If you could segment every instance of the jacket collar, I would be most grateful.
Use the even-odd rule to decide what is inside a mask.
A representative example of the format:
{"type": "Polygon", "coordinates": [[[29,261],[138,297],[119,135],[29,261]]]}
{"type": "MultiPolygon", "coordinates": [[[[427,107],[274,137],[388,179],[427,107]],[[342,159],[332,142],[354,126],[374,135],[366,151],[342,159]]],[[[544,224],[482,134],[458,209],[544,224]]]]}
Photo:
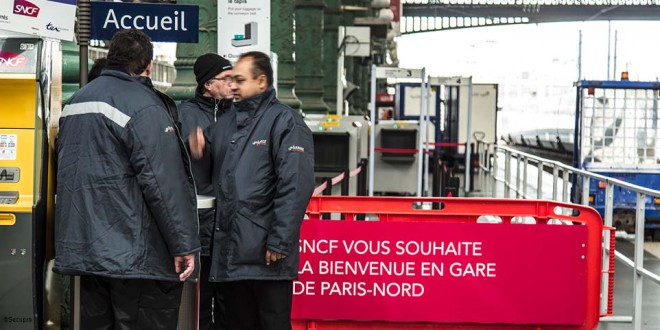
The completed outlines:
{"type": "Polygon", "coordinates": [[[199,85],[196,89],[195,94],[195,98],[196,102],[200,105],[199,109],[208,113],[213,114],[213,111],[217,104],[219,110],[223,110],[223,100],[216,99],[212,97],[208,97],[203,95],[204,89],[203,91],[203,86],[199,85]]]}
{"type": "Polygon", "coordinates": [[[204,90],[202,85],[198,85],[195,92],[195,97],[198,101],[201,104],[207,107],[214,107],[216,103],[217,104],[219,100],[212,97],[207,96],[203,96],[204,90]]]}
{"type": "Polygon", "coordinates": [[[276,93],[273,87],[271,86],[264,92],[247,99],[243,101],[234,103],[237,109],[236,122],[238,127],[243,127],[248,125],[254,117],[261,115],[261,114],[275,98],[276,93]]]}
{"type": "Polygon", "coordinates": [[[193,102],[199,105],[198,109],[212,115],[216,106],[216,104],[220,115],[230,109],[232,104],[233,103],[231,99],[217,99],[212,97],[208,97],[203,95],[203,86],[197,86],[195,93],[195,97],[193,102]]]}
{"type": "Polygon", "coordinates": [[[101,76],[110,76],[118,78],[124,80],[131,80],[136,81],[149,88],[153,90],[153,84],[150,78],[146,76],[139,76],[131,75],[125,71],[118,67],[109,67],[102,71],[101,76]]]}
{"type": "Polygon", "coordinates": [[[110,67],[102,72],[101,76],[112,76],[122,80],[133,81],[137,82],[146,88],[154,93],[160,98],[163,103],[165,108],[168,112],[172,119],[174,123],[179,123],[178,114],[176,105],[170,97],[154,88],[151,79],[147,76],[137,76],[128,74],[128,73],[120,68],[116,67],[110,67]]]}

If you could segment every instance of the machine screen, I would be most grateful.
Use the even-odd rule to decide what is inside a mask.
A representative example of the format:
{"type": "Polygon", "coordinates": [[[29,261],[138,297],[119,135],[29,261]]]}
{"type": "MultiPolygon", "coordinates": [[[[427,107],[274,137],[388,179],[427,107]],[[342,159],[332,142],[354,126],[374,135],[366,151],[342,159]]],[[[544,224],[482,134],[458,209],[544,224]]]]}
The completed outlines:
{"type": "Polygon", "coordinates": [[[327,133],[329,132],[319,133],[313,133],[315,156],[315,172],[340,172],[348,168],[349,168],[349,133],[327,133]]]}
{"type": "MultiPolygon", "coordinates": [[[[406,149],[413,150],[417,149],[417,129],[390,129],[382,128],[380,135],[381,148],[402,149],[406,149]]],[[[416,154],[412,153],[403,153],[383,152],[381,157],[385,160],[404,161],[413,161],[416,154]]]]}

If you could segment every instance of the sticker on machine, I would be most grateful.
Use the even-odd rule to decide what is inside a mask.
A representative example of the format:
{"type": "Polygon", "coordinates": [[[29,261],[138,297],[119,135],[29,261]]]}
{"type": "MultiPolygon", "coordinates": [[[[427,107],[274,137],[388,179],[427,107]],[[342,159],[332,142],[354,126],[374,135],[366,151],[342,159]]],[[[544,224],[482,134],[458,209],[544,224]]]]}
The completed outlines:
{"type": "Polygon", "coordinates": [[[17,154],[17,135],[11,134],[0,134],[0,160],[16,160],[17,154]]]}

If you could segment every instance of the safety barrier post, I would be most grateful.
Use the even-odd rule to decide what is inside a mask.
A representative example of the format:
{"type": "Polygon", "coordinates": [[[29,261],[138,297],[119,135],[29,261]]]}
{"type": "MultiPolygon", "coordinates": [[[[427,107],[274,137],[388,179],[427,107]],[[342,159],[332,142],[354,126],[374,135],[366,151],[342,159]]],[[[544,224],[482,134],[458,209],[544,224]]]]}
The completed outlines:
{"type": "MultiPolygon", "coordinates": [[[[324,180],[322,181],[326,184],[326,188],[323,190],[322,195],[327,196],[331,196],[332,194],[332,178],[326,177],[322,179],[324,180]]],[[[321,218],[325,220],[329,220],[330,218],[330,214],[328,213],[324,213],[321,218]]]]}
{"type": "Polygon", "coordinates": [[[642,329],[642,305],[643,287],[644,279],[643,275],[644,265],[644,231],[646,194],[638,192],[637,195],[636,216],[635,227],[635,243],[634,262],[635,260],[634,279],[633,308],[633,329],[642,329]]]}
{"type": "Polygon", "coordinates": [[[469,189],[470,191],[474,191],[474,180],[475,164],[476,162],[477,166],[479,161],[477,155],[479,154],[474,152],[478,152],[478,149],[476,148],[474,143],[471,143],[473,153],[471,157],[470,158],[470,165],[469,163],[470,169],[470,173],[469,171],[470,176],[469,185],[469,189]]]}
{"type": "Polygon", "coordinates": [[[557,165],[558,164],[553,164],[553,181],[552,200],[553,200],[557,201],[558,191],[558,177],[559,169],[557,165]]]}
{"type": "Polygon", "coordinates": [[[341,182],[341,195],[344,196],[348,196],[349,194],[349,187],[350,173],[350,169],[346,168],[344,171],[344,177],[341,182]]]}
{"type": "Polygon", "coordinates": [[[522,156],[518,155],[516,157],[516,179],[515,194],[516,198],[519,198],[520,196],[520,192],[521,176],[520,178],[521,167],[520,165],[521,157],[522,156]]]}
{"type": "Polygon", "coordinates": [[[499,168],[499,163],[498,165],[499,157],[498,146],[496,145],[494,145],[493,156],[493,164],[492,173],[493,177],[497,177],[499,168]]]}
{"type": "Polygon", "coordinates": [[[527,181],[528,173],[528,169],[529,161],[527,157],[524,157],[523,170],[523,189],[522,194],[524,199],[527,199],[527,193],[528,179],[527,181]]]}
{"type": "Polygon", "coordinates": [[[439,156],[438,148],[434,148],[433,164],[432,168],[433,174],[432,197],[440,197],[440,186],[442,182],[441,171],[440,157],[439,156]]]}
{"type": "Polygon", "coordinates": [[[507,194],[508,196],[509,191],[511,188],[511,153],[507,151],[505,151],[504,158],[504,190],[507,194]]]}
{"type": "Polygon", "coordinates": [[[326,178],[323,178],[323,182],[326,182],[327,184],[326,189],[324,189],[322,194],[327,196],[332,195],[332,178],[326,178]]]}
{"type": "Polygon", "coordinates": [[[542,189],[543,185],[544,164],[544,162],[540,161],[538,162],[537,187],[537,199],[543,199],[542,189]]]}
{"type": "Polygon", "coordinates": [[[365,196],[368,194],[367,189],[368,164],[368,159],[364,158],[359,161],[358,165],[362,168],[361,172],[357,175],[357,195],[361,196],[365,196]]]}
{"type": "Polygon", "coordinates": [[[570,202],[568,196],[568,188],[570,181],[569,179],[570,173],[567,169],[562,169],[563,186],[562,195],[562,201],[565,202],[570,202]]]}

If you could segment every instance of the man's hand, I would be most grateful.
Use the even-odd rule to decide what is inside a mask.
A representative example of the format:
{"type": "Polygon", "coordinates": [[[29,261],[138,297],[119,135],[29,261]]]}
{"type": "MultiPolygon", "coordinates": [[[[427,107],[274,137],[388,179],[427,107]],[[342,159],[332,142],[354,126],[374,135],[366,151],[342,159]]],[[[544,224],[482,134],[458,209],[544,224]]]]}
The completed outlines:
{"type": "Polygon", "coordinates": [[[192,254],[184,256],[178,256],[174,257],[175,269],[176,273],[179,273],[179,277],[180,281],[184,281],[192,274],[195,267],[195,254],[192,254]]]}
{"type": "Polygon", "coordinates": [[[204,151],[205,145],[205,141],[202,129],[199,126],[195,131],[191,133],[189,137],[188,136],[190,150],[192,157],[197,160],[202,158],[204,151]]]}
{"type": "Polygon", "coordinates": [[[284,254],[273,251],[267,249],[266,253],[265,258],[266,265],[270,265],[271,262],[276,262],[286,257],[284,254]]]}

